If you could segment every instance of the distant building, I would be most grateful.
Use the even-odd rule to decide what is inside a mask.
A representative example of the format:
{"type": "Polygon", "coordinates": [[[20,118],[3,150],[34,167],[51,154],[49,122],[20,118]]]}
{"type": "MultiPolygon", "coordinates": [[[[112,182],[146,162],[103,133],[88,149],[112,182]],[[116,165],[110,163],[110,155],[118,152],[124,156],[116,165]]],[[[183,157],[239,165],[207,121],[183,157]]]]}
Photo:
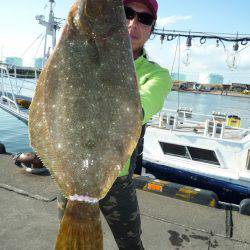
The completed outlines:
{"type": "Polygon", "coordinates": [[[223,84],[224,80],[224,79],[223,75],[212,73],[208,74],[200,74],[199,78],[199,82],[203,84],[223,84]]]}
{"type": "Polygon", "coordinates": [[[40,69],[42,68],[43,62],[43,58],[34,58],[34,67],[40,69]]]}
{"type": "Polygon", "coordinates": [[[185,74],[171,73],[171,77],[173,81],[178,81],[179,80],[181,82],[185,82],[186,80],[186,75],[185,74]]]}
{"type": "Polygon", "coordinates": [[[248,85],[249,86],[248,84],[238,83],[232,83],[232,87],[231,87],[233,91],[242,92],[240,91],[248,90],[249,89],[248,85]]]}
{"type": "Polygon", "coordinates": [[[6,57],[5,62],[8,64],[14,65],[16,66],[20,66],[20,68],[23,64],[23,62],[22,58],[16,57],[6,57]]]}
{"type": "Polygon", "coordinates": [[[194,86],[198,85],[197,84],[196,82],[190,82],[186,81],[188,82],[183,82],[180,84],[179,85],[179,89],[184,90],[190,90],[196,88],[194,86]]]}

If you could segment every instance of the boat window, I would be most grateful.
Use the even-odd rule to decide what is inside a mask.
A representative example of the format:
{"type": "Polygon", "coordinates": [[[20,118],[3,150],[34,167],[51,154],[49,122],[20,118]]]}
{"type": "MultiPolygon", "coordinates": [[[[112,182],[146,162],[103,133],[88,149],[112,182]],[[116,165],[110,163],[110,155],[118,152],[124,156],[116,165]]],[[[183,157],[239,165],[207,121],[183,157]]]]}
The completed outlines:
{"type": "Polygon", "coordinates": [[[163,142],[159,142],[162,149],[164,153],[164,154],[177,156],[186,158],[190,158],[187,151],[186,146],[175,144],[163,142]]]}
{"type": "Polygon", "coordinates": [[[220,164],[216,155],[214,151],[210,150],[204,149],[193,147],[187,146],[189,152],[191,156],[192,160],[197,161],[205,162],[208,163],[217,165],[221,165],[220,164]]]}

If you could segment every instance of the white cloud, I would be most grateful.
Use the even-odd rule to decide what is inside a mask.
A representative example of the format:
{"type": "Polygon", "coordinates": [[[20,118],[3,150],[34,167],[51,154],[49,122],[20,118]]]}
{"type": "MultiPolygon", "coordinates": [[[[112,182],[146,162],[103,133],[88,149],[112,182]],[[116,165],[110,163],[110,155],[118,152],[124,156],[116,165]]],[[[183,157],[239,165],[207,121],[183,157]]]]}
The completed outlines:
{"type": "Polygon", "coordinates": [[[191,19],[193,17],[190,15],[186,16],[178,15],[174,15],[172,16],[171,16],[163,18],[159,18],[157,21],[157,26],[164,27],[169,25],[172,24],[176,23],[180,21],[187,20],[191,19]]]}

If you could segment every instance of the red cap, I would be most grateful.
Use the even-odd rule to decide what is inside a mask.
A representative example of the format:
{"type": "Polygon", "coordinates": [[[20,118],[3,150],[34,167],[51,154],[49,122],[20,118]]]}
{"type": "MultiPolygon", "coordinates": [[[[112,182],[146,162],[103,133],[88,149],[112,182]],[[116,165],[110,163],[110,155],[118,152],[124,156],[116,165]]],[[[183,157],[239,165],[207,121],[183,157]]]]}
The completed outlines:
{"type": "Polygon", "coordinates": [[[152,14],[155,19],[157,19],[158,4],[156,0],[123,0],[123,4],[125,5],[132,2],[137,2],[145,4],[151,11],[152,14]]]}

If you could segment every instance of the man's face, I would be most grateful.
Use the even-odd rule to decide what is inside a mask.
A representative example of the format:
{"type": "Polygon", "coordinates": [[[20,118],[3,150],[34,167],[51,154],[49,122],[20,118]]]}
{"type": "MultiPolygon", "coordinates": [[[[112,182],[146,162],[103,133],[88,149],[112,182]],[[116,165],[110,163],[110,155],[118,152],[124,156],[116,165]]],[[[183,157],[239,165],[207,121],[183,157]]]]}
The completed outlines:
{"type": "MultiPolygon", "coordinates": [[[[137,16],[135,16],[135,18],[131,20],[127,20],[128,31],[130,36],[132,48],[133,52],[139,50],[143,47],[145,43],[149,38],[151,33],[152,25],[146,25],[139,22],[137,16]]],[[[126,6],[131,8],[137,12],[145,12],[151,14],[151,12],[149,8],[145,5],[141,3],[135,2],[133,2],[126,5],[126,6]]]]}

